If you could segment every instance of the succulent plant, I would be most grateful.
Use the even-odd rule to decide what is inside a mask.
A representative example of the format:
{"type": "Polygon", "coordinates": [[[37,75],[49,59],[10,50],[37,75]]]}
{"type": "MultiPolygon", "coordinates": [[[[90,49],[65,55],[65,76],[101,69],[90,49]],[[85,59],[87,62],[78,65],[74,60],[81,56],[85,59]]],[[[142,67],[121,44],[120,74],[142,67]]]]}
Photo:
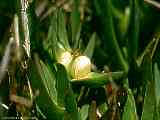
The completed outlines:
{"type": "Polygon", "coordinates": [[[51,120],[137,120],[159,120],[160,118],[160,43],[160,25],[159,2],[155,0],[94,0],[92,1],[86,0],[8,0],[0,0],[0,34],[1,38],[0,45],[0,56],[1,60],[0,65],[0,119],[33,119],[40,120],[44,119],[51,120]]]}

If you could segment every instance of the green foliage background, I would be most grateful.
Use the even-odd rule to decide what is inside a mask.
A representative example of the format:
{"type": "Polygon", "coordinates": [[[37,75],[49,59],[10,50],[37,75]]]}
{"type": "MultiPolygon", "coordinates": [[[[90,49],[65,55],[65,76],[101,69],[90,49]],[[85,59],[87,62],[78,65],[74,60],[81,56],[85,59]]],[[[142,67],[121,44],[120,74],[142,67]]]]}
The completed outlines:
{"type": "Polygon", "coordinates": [[[0,2],[0,56],[1,60],[0,71],[0,119],[31,119],[66,120],[159,120],[160,118],[160,29],[160,4],[157,0],[91,0],[2,0],[0,2]],[[63,51],[70,51],[74,56],[84,55],[89,57],[92,62],[92,72],[85,77],[79,80],[72,78],[68,70],[62,64],[58,63],[57,56],[63,51]]]}

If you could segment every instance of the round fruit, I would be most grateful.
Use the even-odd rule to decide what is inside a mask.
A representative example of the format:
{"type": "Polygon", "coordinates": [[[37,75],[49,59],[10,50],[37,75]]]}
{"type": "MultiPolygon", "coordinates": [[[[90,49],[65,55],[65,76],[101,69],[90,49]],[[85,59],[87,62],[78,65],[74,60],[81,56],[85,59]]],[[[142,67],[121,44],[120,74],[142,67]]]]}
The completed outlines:
{"type": "Polygon", "coordinates": [[[72,56],[70,52],[67,51],[62,53],[61,54],[58,58],[58,62],[65,66],[67,70],[68,66],[72,60],[72,56]]]}
{"type": "Polygon", "coordinates": [[[90,59],[86,56],[80,56],[76,57],[73,61],[70,66],[70,72],[71,76],[75,79],[79,79],[83,78],[88,75],[89,72],[90,74],[91,70],[91,63],[90,59]]]}

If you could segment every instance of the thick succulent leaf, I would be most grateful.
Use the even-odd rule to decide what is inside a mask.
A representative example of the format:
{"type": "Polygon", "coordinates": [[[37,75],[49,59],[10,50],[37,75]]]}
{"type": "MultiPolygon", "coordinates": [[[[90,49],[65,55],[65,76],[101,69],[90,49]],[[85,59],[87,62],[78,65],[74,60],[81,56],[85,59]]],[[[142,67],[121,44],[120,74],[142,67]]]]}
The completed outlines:
{"type": "Polygon", "coordinates": [[[35,62],[31,64],[30,71],[30,78],[33,90],[36,91],[38,90],[39,92],[39,96],[37,96],[36,101],[37,104],[42,111],[48,119],[52,119],[61,120],[63,118],[64,112],[64,108],[58,106],[56,98],[57,98],[57,93],[55,87],[55,78],[49,67],[50,66],[45,65],[43,62],[38,59],[38,57],[35,57],[35,62]]]}
{"type": "Polygon", "coordinates": [[[131,60],[135,60],[137,58],[138,46],[139,33],[140,19],[140,12],[138,0],[130,0],[130,16],[129,20],[128,33],[128,54],[129,62],[131,62],[131,60]]]}
{"type": "Polygon", "coordinates": [[[56,78],[56,82],[57,96],[57,100],[59,105],[63,107],[65,106],[64,100],[65,96],[65,92],[69,87],[69,83],[70,85],[68,78],[66,77],[67,75],[67,73],[65,69],[61,64],[57,64],[56,67],[57,67],[56,78]]]}
{"type": "Polygon", "coordinates": [[[128,71],[128,67],[126,62],[123,56],[117,40],[117,36],[116,36],[114,27],[113,23],[113,19],[111,10],[112,2],[111,0],[99,0],[101,1],[95,0],[95,6],[97,14],[98,15],[100,20],[101,20],[101,24],[103,27],[103,32],[104,32],[103,34],[105,39],[104,42],[105,43],[104,46],[106,50],[112,51],[112,53],[114,53],[115,58],[113,58],[117,60],[115,61],[119,61],[118,66],[119,69],[123,70],[128,71]]]}
{"type": "Polygon", "coordinates": [[[160,89],[160,69],[158,67],[158,63],[155,63],[154,66],[154,76],[155,84],[155,88],[156,102],[156,108],[155,115],[156,113],[155,117],[155,120],[156,120],[160,119],[160,91],[159,93],[160,89]]]}
{"type": "Polygon", "coordinates": [[[45,49],[49,54],[52,59],[56,61],[57,57],[59,56],[59,52],[67,50],[70,50],[70,45],[69,45],[67,33],[66,28],[65,22],[64,15],[63,11],[61,9],[57,9],[53,15],[52,16],[50,20],[51,21],[50,24],[49,30],[47,38],[43,43],[45,49]]]}
{"type": "Polygon", "coordinates": [[[75,50],[78,46],[80,38],[80,32],[81,28],[80,17],[80,13],[78,7],[80,1],[79,0],[75,0],[77,1],[74,1],[74,7],[71,13],[71,18],[70,16],[71,22],[72,36],[72,44],[74,44],[74,45],[75,50]]]}
{"type": "Polygon", "coordinates": [[[47,118],[43,113],[37,104],[35,106],[37,107],[35,108],[37,112],[38,115],[36,116],[43,119],[47,119],[47,118]]]}
{"type": "Polygon", "coordinates": [[[47,37],[47,39],[43,41],[43,45],[45,50],[49,53],[50,57],[55,60],[56,59],[56,55],[57,41],[58,41],[57,38],[57,15],[55,12],[54,16],[53,14],[50,20],[50,25],[47,37]]]}
{"type": "Polygon", "coordinates": [[[142,75],[142,79],[145,83],[146,89],[144,99],[143,109],[142,114],[142,118],[140,119],[145,120],[153,120],[154,116],[155,108],[156,101],[155,90],[155,82],[153,78],[152,71],[152,64],[150,56],[150,54],[148,54],[144,56],[144,61],[142,63],[143,74],[142,75]]]}
{"type": "Polygon", "coordinates": [[[122,117],[122,120],[138,120],[136,109],[135,100],[131,90],[129,88],[128,92],[128,96],[124,109],[122,117]]]}
{"type": "Polygon", "coordinates": [[[84,54],[88,56],[90,58],[92,58],[94,51],[96,39],[96,33],[93,33],[86,48],[84,52],[84,54]]]}
{"type": "Polygon", "coordinates": [[[121,33],[116,33],[122,35],[120,36],[122,40],[123,39],[127,36],[126,35],[128,27],[130,12],[130,10],[127,6],[125,9],[124,13],[123,13],[118,9],[113,6],[112,9],[112,11],[115,17],[118,18],[119,22],[118,26],[119,30],[117,30],[121,33]]]}
{"type": "Polygon", "coordinates": [[[61,106],[65,106],[66,113],[65,116],[65,120],[79,120],[80,118],[80,114],[78,112],[77,105],[76,101],[75,96],[72,90],[68,76],[64,66],[60,65],[62,64],[58,64],[57,63],[56,68],[57,66],[56,85],[58,96],[58,102],[60,105],[61,106]]]}
{"type": "Polygon", "coordinates": [[[81,120],[87,120],[89,108],[89,107],[88,103],[87,105],[83,105],[81,109],[80,110],[81,120]]]}
{"type": "Polygon", "coordinates": [[[104,103],[99,106],[98,107],[99,112],[103,115],[108,109],[108,107],[106,103],[104,103]]]}
{"type": "Polygon", "coordinates": [[[154,116],[155,112],[154,114],[155,110],[156,101],[155,94],[155,87],[153,79],[152,81],[150,81],[147,85],[145,96],[144,101],[143,109],[142,116],[142,120],[154,120],[154,116]]]}
{"type": "Polygon", "coordinates": [[[157,104],[159,104],[160,98],[160,70],[158,69],[158,65],[156,62],[154,65],[154,74],[155,84],[155,88],[156,98],[157,104]]]}
{"type": "Polygon", "coordinates": [[[72,84],[75,85],[83,85],[91,87],[99,87],[104,85],[110,82],[111,82],[112,78],[114,80],[122,79],[120,78],[124,77],[124,73],[123,72],[119,72],[103,73],[98,73],[92,72],[90,73],[85,77],[81,79],[75,79],[71,80],[72,84]]]}
{"type": "Polygon", "coordinates": [[[65,103],[66,110],[67,112],[66,113],[70,116],[69,120],[80,120],[80,115],[78,111],[77,106],[76,100],[72,90],[71,89],[67,89],[69,90],[66,90],[65,103]]]}
{"type": "Polygon", "coordinates": [[[47,90],[48,91],[51,98],[56,104],[57,102],[57,93],[55,85],[56,80],[54,75],[51,70],[49,66],[44,64],[43,61],[40,61],[39,67],[40,67],[39,71],[42,79],[43,80],[43,84],[44,84],[47,90]]]}
{"type": "Polygon", "coordinates": [[[80,120],[80,115],[77,108],[77,104],[76,101],[75,96],[71,88],[70,88],[66,90],[65,93],[65,107],[66,109],[65,120],[80,120]]]}
{"type": "Polygon", "coordinates": [[[58,30],[58,38],[60,39],[58,39],[62,45],[63,45],[65,49],[70,49],[70,45],[69,45],[67,33],[66,28],[65,20],[64,16],[64,12],[60,9],[61,10],[58,10],[57,14],[57,18],[58,22],[57,20],[58,24],[57,28],[58,30]]]}
{"type": "Polygon", "coordinates": [[[155,80],[153,79],[152,62],[150,56],[150,54],[146,54],[148,55],[145,55],[144,60],[142,65],[143,69],[142,79],[145,83],[146,88],[144,100],[142,115],[141,119],[144,120],[152,120],[154,119],[156,103],[155,88],[155,80]]]}

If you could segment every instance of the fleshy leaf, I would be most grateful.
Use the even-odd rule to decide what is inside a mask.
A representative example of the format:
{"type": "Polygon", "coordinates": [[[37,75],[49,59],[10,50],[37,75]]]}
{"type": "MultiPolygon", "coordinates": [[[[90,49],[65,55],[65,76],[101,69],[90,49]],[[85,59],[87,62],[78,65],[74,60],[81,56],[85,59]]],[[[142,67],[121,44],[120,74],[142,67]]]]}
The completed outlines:
{"type": "Polygon", "coordinates": [[[160,69],[159,71],[157,63],[155,63],[154,68],[154,72],[155,86],[156,98],[157,104],[160,100],[160,69]]]}
{"type": "Polygon", "coordinates": [[[66,28],[65,20],[63,11],[60,9],[59,11],[58,9],[57,15],[58,13],[57,18],[58,22],[57,20],[58,24],[57,28],[58,30],[58,35],[60,43],[62,44],[65,49],[70,49],[70,45],[69,45],[67,33],[66,28]]]}
{"type": "Polygon", "coordinates": [[[80,21],[80,13],[78,7],[80,1],[79,0],[75,0],[77,1],[74,1],[74,7],[71,13],[71,18],[70,16],[71,22],[72,36],[72,44],[74,44],[74,48],[77,48],[79,43],[80,37],[81,24],[80,21]]]}
{"type": "Polygon", "coordinates": [[[55,60],[56,59],[56,55],[57,41],[58,41],[57,38],[57,14],[55,13],[50,19],[50,26],[48,32],[47,39],[43,41],[43,45],[45,50],[49,53],[50,57],[55,60]]]}
{"type": "Polygon", "coordinates": [[[138,120],[136,109],[135,100],[133,95],[130,89],[128,91],[128,97],[125,105],[124,110],[122,117],[122,120],[138,120]]]}
{"type": "Polygon", "coordinates": [[[29,76],[31,81],[32,87],[35,92],[38,91],[39,91],[39,94],[36,99],[36,102],[39,107],[48,119],[52,119],[61,120],[63,118],[64,112],[64,108],[58,106],[56,98],[57,98],[57,93],[55,87],[55,78],[49,67],[41,61],[40,63],[40,60],[36,55],[35,58],[35,62],[31,64],[30,71],[31,71],[29,76]],[[48,104],[43,104],[46,103],[48,104]]]}
{"type": "Polygon", "coordinates": [[[57,96],[57,100],[59,105],[63,107],[65,106],[64,100],[65,96],[65,93],[66,89],[70,88],[69,87],[69,83],[70,85],[68,78],[66,77],[67,75],[67,73],[65,69],[61,64],[58,64],[56,65],[57,69],[56,78],[56,82],[57,96]]]}
{"type": "Polygon", "coordinates": [[[130,0],[130,16],[129,21],[128,32],[128,36],[127,34],[128,38],[128,54],[129,62],[131,62],[131,61],[136,59],[137,58],[138,46],[139,34],[140,18],[140,12],[138,0],[130,0]]]}
{"type": "Polygon", "coordinates": [[[142,67],[143,70],[142,79],[145,83],[146,88],[145,92],[144,101],[142,115],[141,120],[152,120],[154,119],[156,103],[155,88],[155,79],[154,81],[153,76],[152,72],[153,74],[152,67],[152,61],[149,53],[144,56],[144,61],[142,63],[143,67],[142,65],[143,69],[142,67]]]}
{"type": "Polygon", "coordinates": [[[155,93],[155,88],[154,90],[155,87],[154,82],[152,79],[147,85],[145,96],[144,101],[143,109],[142,116],[142,120],[153,120],[154,116],[156,102],[155,93]]]}
{"type": "Polygon", "coordinates": [[[122,79],[120,78],[124,77],[124,73],[123,72],[119,72],[103,73],[98,73],[92,72],[90,73],[85,77],[81,79],[77,79],[79,80],[75,79],[71,80],[72,84],[75,85],[83,85],[91,87],[99,87],[104,85],[110,82],[111,82],[112,78],[113,80],[122,79]]]}
{"type": "Polygon", "coordinates": [[[57,69],[57,73],[56,77],[57,81],[56,85],[58,96],[58,102],[62,107],[64,104],[66,112],[65,113],[65,120],[79,120],[80,118],[80,114],[78,112],[77,105],[74,93],[73,93],[69,79],[66,71],[63,65],[59,64],[56,65],[57,69]]]}
{"type": "Polygon", "coordinates": [[[90,39],[86,49],[85,48],[84,54],[88,56],[90,58],[92,58],[95,46],[96,38],[96,33],[93,33],[90,39]]]}
{"type": "Polygon", "coordinates": [[[83,105],[81,109],[80,108],[81,120],[87,120],[89,108],[89,107],[88,103],[87,105],[83,105]]]}
{"type": "Polygon", "coordinates": [[[112,4],[112,0],[99,0],[101,1],[95,0],[95,5],[96,11],[101,23],[100,25],[103,26],[104,29],[102,30],[103,32],[103,36],[104,34],[103,38],[105,38],[104,41],[105,44],[104,45],[105,50],[114,53],[114,58],[115,56],[114,60],[119,61],[118,66],[119,69],[121,70],[128,71],[128,66],[122,54],[120,47],[118,43],[117,38],[114,27],[114,26],[113,22],[114,24],[111,8],[112,4]]]}

